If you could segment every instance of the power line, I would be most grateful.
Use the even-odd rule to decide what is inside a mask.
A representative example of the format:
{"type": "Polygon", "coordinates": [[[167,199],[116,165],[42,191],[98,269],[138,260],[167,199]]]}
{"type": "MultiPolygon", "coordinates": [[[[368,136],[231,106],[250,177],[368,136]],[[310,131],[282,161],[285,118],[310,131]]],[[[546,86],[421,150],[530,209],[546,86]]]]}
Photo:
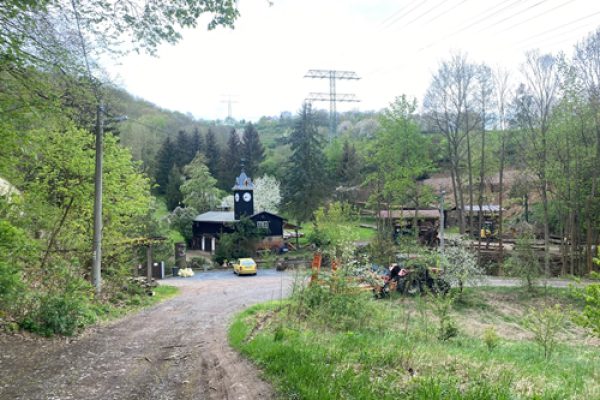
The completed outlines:
{"type": "Polygon", "coordinates": [[[549,0],[541,0],[536,3],[530,6],[523,10],[520,10],[515,13],[508,16],[496,22],[489,26],[487,26],[479,30],[477,33],[484,31],[484,30],[492,28],[497,25],[510,19],[515,17],[517,15],[521,14],[530,10],[548,1],[549,0]]]}
{"type": "Polygon", "coordinates": [[[404,27],[406,27],[417,21],[428,14],[440,5],[446,1],[447,0],[441,0],[441,1],[437,3],[426,11],[418,16],[409,21],[408,23],[404,24],[404,27]]]}
{"type": "MultiPolygon", "coordinates": [[[[595,22],[587,22],[589,23],[575,27],[572,29],[565,31],[543,38],[534,44],[527,44],[531,40],[526,40],[521,42],[516,45],[518,49],[523,49],[541,46],[551,41],[554,44],[559,44],[575,39],[571,36],[565,38],[565,36],[579,31],[586,26],[595,25],[595,22]],[[557,37],[563,40],[556,41],[557,37]]],[[[600,14],[599,12],[595,14],[600,14]]],[[[579,35],[581,33],[576,33],[579,35]]]]}
{"type": "Polygon", "coordinates": [[[525,20],[512,25],[509,27],[499,31],[495,34],[501,33],[514,28],[532,20],[538,18],[547,14],[553,11],[575,1],[576,0],[569,0],[565,2],[542,13],[529,18],[525,20]]]}
{"type": "Polygon", "coordinates": [[[389,22],[387,26],[388,28],[406,16],[410,15],[413,11],[419,8],[424,4],[428,1],[427,0],[423,0],[406,12],[400,16],[389,22]]]}
{"type": "Polygon", "coordinates": [[[519,43],[515,44],[518,46],[518,45],[526,43],[536,38],[556,31],[563,28],[574,24],[593,17],[600,14],[600,11],[597,12],[574,20],[545,31],[529,37],[523,41],[519,43]]]}
{"type": "Polygon", "coordinates": [[[407,8],[411,3],[409,0],[409,3],[408,3],[399,9],[391,15],[387,17],[383,20],[382,21],[380,25],[385,25],[397,15],[407,8]]]}
{"type": "Polygon", "coordinates": [[[425,22],[424,21],[424,25],[426,25],[436,20],[449,12],[454,10],[458,8],[463,4],[470,0],[464,0],[460,2],[460,3],[453,7],[444,11],[431,18],[425,22]]]}
{"type": "Polygon", "coordinates": [[[425,46],[420,48],[418,52],[420,52],[433,46],[443,41],[455,36],[476,25],[482,22],[512,6],[513,6],[522,0],[506,0],[501,3],[497,4],[496,6],[481,13],[475,17],[476,21],[453,32],[442,39],[432,42],[425,46]],[[495,9],[500,6],[509,2],[511,3],[496,11],[495,9]],[[479,18],[484,15],[486,17],[479,18]]]}

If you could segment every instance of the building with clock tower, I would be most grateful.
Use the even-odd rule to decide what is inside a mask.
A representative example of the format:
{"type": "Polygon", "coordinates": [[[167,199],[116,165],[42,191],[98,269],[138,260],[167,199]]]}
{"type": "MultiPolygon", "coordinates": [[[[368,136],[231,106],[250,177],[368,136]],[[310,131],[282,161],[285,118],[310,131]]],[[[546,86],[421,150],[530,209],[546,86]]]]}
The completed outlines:
{"type": "Polygon", "coordinates": [[[236,224],[243,218],[249,218],[264,233],[263,240],[259,243],[259,247],[269,249],[282,247],[283,243],[283,233],[284,219],[278,215],[265,211],[254,212],[254,184],[242,168],[240,175],[236,179],[232,189],[234,198],[233,211],[209,211],[195,217],[192,225],[193,237],[190,248],[213,253],[218,245],[221,235],[233,232],[236,224]]]}
{"type": "Polygon", "coordinates": [[[233,188],[234,198],[234,219],[238,220],[243,216],[249,217],[254,215],[254,186],[252,181],[243,170],[237,178],[233,188]]]}

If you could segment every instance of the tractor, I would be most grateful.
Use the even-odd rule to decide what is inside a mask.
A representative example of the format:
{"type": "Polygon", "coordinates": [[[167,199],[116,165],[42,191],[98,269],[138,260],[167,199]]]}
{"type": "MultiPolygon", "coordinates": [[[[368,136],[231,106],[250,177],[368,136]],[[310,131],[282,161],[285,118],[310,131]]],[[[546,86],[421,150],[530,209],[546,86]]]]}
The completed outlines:
{"type": "Polygon", "coordinates": [[[401,294],[406,295],[413,295],[429,293],[438,294],[446,294],[450,289],[450,285],[447,281],[443,279],[443,271],[438,268],[429,267],[425,266],[413,259],[406,263],[401,259],[398,263],[394,263],[389,269],[389,273],[384,278],[384,285],[379,288],[375,288],[374,291],[377,297],[383,297],[387,295],[392,291],[396,291],[401,294]]]}

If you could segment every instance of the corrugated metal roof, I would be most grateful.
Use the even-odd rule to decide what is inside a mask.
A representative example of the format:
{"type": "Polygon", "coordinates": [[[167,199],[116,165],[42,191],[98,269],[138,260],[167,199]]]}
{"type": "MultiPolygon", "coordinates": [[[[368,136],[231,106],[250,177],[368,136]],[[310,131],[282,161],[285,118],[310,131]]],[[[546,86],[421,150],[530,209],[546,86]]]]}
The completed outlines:
{"type": "Polygon", "coordinates": [[[199,215],[194,218],[194,221],[199,222],[236,222],[233,211],[210,211],[199,215]]]}
{"type": "MultiPolygon", "coordinates": [[[[501,206],[497,205],[482,205],[482,208],[483,212],[499,212],[501,206]]],[[[479,212],[480,210],[479,205],[473,205],[472,210],[473,212],[479,212]]],[[[464,210],[468,212],[469,210],[470,212],[471,208],[470,205],[465,205],[464,210]]]]}
{"type": "MultiPolygon", "coordinates": [[[[384,218],[403,219],[413,219],[415,215],[416,210],[412,209],[406,210],[390,210],[392,211],[384,210],[380,211],[380,218],[384,218]]],[[[419,209],[418,212],[418,218],[429,219],[438,219],[440,215],[439,210],[433,209],[419,209]]]]}

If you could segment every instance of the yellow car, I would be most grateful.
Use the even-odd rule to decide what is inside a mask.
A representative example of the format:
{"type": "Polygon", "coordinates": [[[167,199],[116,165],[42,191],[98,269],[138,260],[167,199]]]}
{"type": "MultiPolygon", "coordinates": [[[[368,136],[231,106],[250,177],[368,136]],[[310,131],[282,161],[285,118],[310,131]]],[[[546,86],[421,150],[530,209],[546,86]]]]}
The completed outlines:
{"type": "Polygon", "coordinates": [[[257,271],[257,266],[255,261],[251,258],[240,258],[234,265],[234,273],[240,275],[256,275],[257,271]]]}

